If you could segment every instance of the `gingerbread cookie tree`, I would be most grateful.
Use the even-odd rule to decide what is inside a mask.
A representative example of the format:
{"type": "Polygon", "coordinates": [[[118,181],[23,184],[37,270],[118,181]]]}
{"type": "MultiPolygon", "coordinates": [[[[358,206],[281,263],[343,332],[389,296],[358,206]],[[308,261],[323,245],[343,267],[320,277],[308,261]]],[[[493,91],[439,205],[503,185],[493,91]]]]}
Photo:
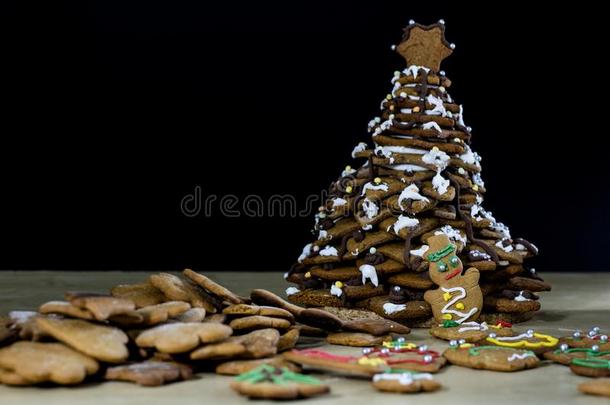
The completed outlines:
{"type": "Polygon", "coordinates": [[[521,238],[513,238],[509,229],[482,206],[486,189],[481,174],[481,157],[471,149],[471,128],[464,123],[463,106],[453,100],[448,91],[451,82],[440,69],[441,61],[452,53],[454,46],[446,41],[443,20],[427,27],[410,21],[399,45],[393,47],[407,62],[407,68],[394,74],[391,91],[381,103],[381,114],[368,123],[373,145],[361,142],[353,149],[352,158],[364,160],[359,168],[345,167],[337,181],[331,183],[327,200],[315,216],[315,240],[304,248],[297,262],[286,275],[287,280],[297,285],[286,290],[290,300],[305,306],[353,306],[370,309],[385,317],[412,324],[421,324],[432,317],[432,308],[423,298],[424,292],[436,288],[428,271],[431,262],[424,259],[430,248],[430,238],[436,235],[446,235],[455,247],[455,256],[466,268],[475,267],[480,273],[480,284],[484,300],[480,321],[496,322],[500,321],[517,322],[529,319],[540,307],[536,292],[551,289],[533,271],[526,268],[525,261],[539,253],[534,245],[521,238]]]}

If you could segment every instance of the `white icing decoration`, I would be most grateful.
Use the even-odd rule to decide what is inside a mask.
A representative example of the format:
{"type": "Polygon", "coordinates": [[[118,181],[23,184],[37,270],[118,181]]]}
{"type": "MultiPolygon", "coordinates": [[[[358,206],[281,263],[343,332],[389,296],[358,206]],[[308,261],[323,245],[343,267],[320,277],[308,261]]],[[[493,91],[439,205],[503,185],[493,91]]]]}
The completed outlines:
{"type": "Polygon", "coordinates": [[[308,258],[311,253],[312,246],[311,242],[310,244],[307,244],[303,249],[301,254],[298,259],[298,261],[299,263],[308,258]]]}
{"type": "Polygon", "coordinates": [[[421,166],[409,164],[400,164],[396,165],[384,165],[383,167],[394,170],[401,171],[401,172],[408,171],[419,172],[429,170],[426,168],[421,166]]]}
{"type": "Polygon", "coordinates": [[[427,150],[422,149],[412,148],[401,146],[376,146],[375,151],[376,155],[379,151],[384,157],[388,158],[391,157],[391,153],[414,154],[418,154],[422,155],[427,153],[427,150]]]}
{"type": "Polygon", "coordinates": [[[459,241],[466,245],[467,241],[466,237],[462,236],[460,232],[449,225],[445,225],[439,230],[435,232],[435,235],[445,234],[446,236],[455,241],[459,241]]]}
{"type": "Polygon", "coordinates": [[[356,172],[356,170],[352,168],[348,169],[350,170],[343,170],[341,174],[342,177],[350,176],[356,172]]]}
{"type": "Polygon", "coordinates": [[[476,307],[471,308],[469,312],[465,313],[449,308],[453,305],[458,301],[466,297],[466,290],[462,287],[455,287],[449,288],[441,287],[442,292],[443,291],[451,294],[457,290],[458,294],[452,297],[449,301],[443,308],[441,311],[442,314],[451,314],[461,317],[454,321],[460,324],[476,313],[479,309],[476,307]]]}
{"type": "Polygon", "coordinates": [[[378,278],[375,267],[371,265],[367,264],[364,264],[359,267],[359,271],[361,272],[362,276],[362,283],[366,285],[366,281],[368,278],[375,287],[379,286],[378,278]]]}
{"type": "Polygon", "coordinates": [[[388,302],[383,305],[383,309],[386,314],[389,315],[393,314],[393,313],[401,311],[406,309],[406,305],[404,304],[395,304],[388,302]]]}
{"type": "Polygon", "coordinates": [[[510,362],[517,360],[523,360],[530,357],[534,357],[536,355],[532,352],[529,352],[529,351],[522,354],[516,353],[514,353],[509,357],[506,359],[510,362]]]}
{"type": "Polygon", "coordinates": [[[330,289],[331,296],[332,295],[339,297],[342,295],[342,290],[334,284],[333,284],[330,289]]]}
{"type": "Polygon", "coordinates": [[[403,73],[408,76],[408,75],[412,75],[414,79],[417,79],[419,71],[420,70],[424,70],[427,74],[430,70],[430,69],[423,66],[411,65],[410,66],[403,70],[403,73]]]}
{"type": "Polygon", "coordinates": [[[409,385],[418,380],[432,380],[433,378],[431,374],[427,373],[412,373],[406,372],[404,373],[391,373],[375,374],[373,378],[373,382],[384,381],[396,381],[402,385],[409,385]]]}
{"type": "Polygon", "coordinates": [[[514,301],[523,302],[528,301],[532,301],[532,300],[527,298],[523,296],[524,291],[520,291],[518,295],[514,298],[514,301]]]}
{"type": "Polygon", "coordinates": [[[477,204],[473,204],[471,207],[470,215],[477,221],[481,221],[485,219],[478,214],[482,211],[482,208],[477,204]]]}
{"type": "Polygon", "coordinates": [[[361,229],[367,231],[373,229],[372,224],[367,224],[363,226],[362,225],[361,229]]]}
{"type": "Polygon", "coordinates": [[[417,101],[420,100],[420,97],[418,96],[409,95],[408,98],[411,100],[417,101]]]}
{"type": "Polygon", "coordinates": [[[365,214],[368,219],[371,219],[378,215],[379,211],[379,207],[372,201],[367,198],[365,198],[362,204],[362,209],[364,210],[365,214]]]}
{"type": "Polygon", "coordinates": [[[363,187],[362,191],[362,195],[365,195],[366,191],[369,190],[380,191],[378,190],[384,191],[388,191],[388,185],[384,183],[376,184],[375,184],[371,182],[367,182],[363,187]]]}
{"type": "Polygon", "coordinates": [[[440,133],[442,133],[442,130],[440,126],[435,121],[432,121],[422,124],[422,129],[427,130],[433,129],[440,133]]]}
{"type": "Polygon", "coordinates": [[[422,161],[427,164],[434,165],[441,170],[445,169],[447,165],[450,158],[447,154],[439,149],[433,149],[429,151],[429,152],[422,156],[422,161]]]}
{"type": "Polygon", "coordinates": [[[427,245],[423,245],[418,249],[414,250],[410,250],[410,254],[413,255],[421,257],[429,250],[429,246],[427,245]]]}
{"type": "Polygon", "coordinates": [[[301,291],[298,288],[294,287],[288,287],[285,292],[287,296],[290,296],[298,293],[301,291]]]}
{"type": "Polygon", "coordinates": [[[322,256],[338,256],[338,252],[336,248],[332,246],[326,246],[325,248],[319,251],[319,255],[322,256]]]}
{"type": "Polygon", "coordinates": [[[442,177],[440,169],[438,171],[437,169],[437,174],[433,177],[432,182],[433,188],[441,195],[445,194],[449,188],[450,182],[449,180],[442,177]]]}
{"type": "Polygon", "coordinates": [[[348,201],[342,198],[338,197],[336,198],[334,198],[333,201],[332,208],[340,207],[346,205],[348,201]]]}
{"type": "Polygon", "coordinates": [[[404,189],[401,193],[398,198],[398,204],[403,211],[406,209],[402,205],[402,201],[409,199],[416,201],[420,201],[429,202],[429,199],[423,196],[419,193],[419,189],[416,184],[411,184],[404,189]]]}
{"type": "Polygon", "coordinates": [[[318,240],[326,240],[328,237],[328,232],[325,230],[320,230],[319,233],[318,240]]]}
{"type": "Polygon", "coordinates": [[[498,337],[494,338],[498,341],[515,341],[527,339],[533,337],[533,335],[526,332],[516,336],[498,337]]]}
{"type": "Polygon", "coordinates": [[[458,329],[458,332],[461,333],[468,331],[474,330],[475,331],[487,331],[489,328],[486,322],[479,323],[474,321],[468,321],[470,322],[465,322],[461,323],[462,327],[458,329]]]}
{"type": "Polygon", "coordinates": [[[496,243],[495,246],[500,248],[506,252],[509,253],[513,251],[514,249],[514,247],[510,244],[506,246],[503,245],[503,241],[508,240],[505,238],[496,243]]]}
{"type": "Polygon", "coordinates": [[[355,158],[357,153],[365,151],[367,148],[367,144],[363,142],[360,142],[353,150],[351,156],[352,154],[352,158],[355,158]]]}
{"type": "Polygon", "coordinates": [[[358,256],[359,254],[359,249],[358,247],[355,251],[351,252],[351,255],[354,256],[358,256]]]}
{"type": "Polygon", "coordinates": [[[407,216],[400,215],[397,219],[395,223],[389,227],[388,226],[387,232],[391,228],[393,229],[395,234],[398,235],[400,231],[401,230],[405,228],[410,228],[415,227],[419,224],[419,220],[415,218],[411,218],[407,216]]]}
{"type": "Polygon", "coordinates": [[[428,115],[437,115],[446,116],[447,112],[441,99],[430,94],[426,97],[427,102],[433,105],[433,109],[424,111],[428,115]]]}
{"type": "Polygon", "coordinates": [[[461,105],[459,106],[458,121],[458,125],[463,126],[461,127],[466,127],[466,126],[463,119],[463,106],[461,105]]]}
{"type": "Polygon", "coordinates": [[[473,173],[472,175],[472,179],[474,183],[480,187],[484,187],[485,185],[484,181],[483,181],[480,173],[473,173]]]}
{"type": "Polygon", "coordinates": [[[460,159],[465,163],[475,165],[477,162],[476,156],[468,145],[466,145],[465,150],[465,151],[461,156],[460,154],[460,159]]]}

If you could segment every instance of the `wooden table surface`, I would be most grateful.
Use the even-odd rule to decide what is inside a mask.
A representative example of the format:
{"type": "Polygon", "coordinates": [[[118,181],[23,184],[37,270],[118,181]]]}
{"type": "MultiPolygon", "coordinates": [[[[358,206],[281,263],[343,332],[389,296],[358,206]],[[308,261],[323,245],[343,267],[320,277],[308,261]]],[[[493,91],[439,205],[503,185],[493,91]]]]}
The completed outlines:
{"type": "MultiPolygon", "coordinates": [[[[405,404],[415,401],[420,405],[431,404],[464,404],[487,403],[496,405],[509,404],[547,403],[551,405],[562,404],[609,404],[608,398],[587,396],[579,393],[575,386],[586,379],[572,374],[567,367],[551,364],[546,364],[536,369],[513,373],[505,373],[475,370],[453,366],[445,368],[435,376],[443,385],[443,390],[434,393],[413,395],[379,394],[366,381],[350,379],[329,375],[319,375],[331,385],[332,393],[328,396],[306,400],[307,404],[369,404],[381,400],[386,404],[405,404]]],[[[155,388],[145,388],[126,383],[115,382],[85,385],[71,388],[54,387],[50,388],[17,388],[0,386],[0,404],[28,404],[63,405],[69,404],[138,405],[167,404],[171,403],[188,404],[246,403],[251,402],[234,394],[227,385],[230,378],[211,374],[200,374],[197,379],[155,388]]],[[[610,334],[610,274],[590,273],[547,273],[542,276],[553,285],[553,291],[542,295],[542,311],[531,320],[516,327],[524,330],[530,328],[556,335],[565,335],[576,329],[587,329],[597,325],[610,334]]],[[[0,315],[16,309],[30,310],[49,300],[61,298],[65,290],[106,291],[113,285],[144,280],[150,272],[122,272],[0,271],[0,315]]],[[[253,288],[264,288],[280,293],[287,287],[281,273],[205,272],[210,276],[236,292],[245,295],[253,288]]],[[[420,344],[428,344],[432,349],[442,350],[447,346],[445,342],[431,338],[426,329],[415,329],[407,340],[420,344]]],[[[359,349],[335,346],[323,347],[340,354],[357,354],[359,349]]],[[[267,401],[256,401],[255,404],[263,404],[267,401]]]]}

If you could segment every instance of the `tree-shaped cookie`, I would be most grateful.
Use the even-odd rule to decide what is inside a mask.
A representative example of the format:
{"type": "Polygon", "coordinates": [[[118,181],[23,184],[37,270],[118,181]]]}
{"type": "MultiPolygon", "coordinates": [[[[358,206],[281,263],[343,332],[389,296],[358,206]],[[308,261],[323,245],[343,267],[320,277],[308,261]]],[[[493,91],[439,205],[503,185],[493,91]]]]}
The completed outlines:
{"type": "Polygon", "coordinates": [[[424,295],[424,300],[431,305],[434,318],[440,323],[446,320],[454,321],[460,324],[464,322],[478,319],[483,303],[483,296],[479,284],[479,272],[475,267],[470,268],[462,275],[463,265],[456,253],[457,248],[444,233],[430,237],[428,241],[430,247],[426,255],[429,265],[430,278],[440,288],[433,290],[428,290],[424,295]]]}

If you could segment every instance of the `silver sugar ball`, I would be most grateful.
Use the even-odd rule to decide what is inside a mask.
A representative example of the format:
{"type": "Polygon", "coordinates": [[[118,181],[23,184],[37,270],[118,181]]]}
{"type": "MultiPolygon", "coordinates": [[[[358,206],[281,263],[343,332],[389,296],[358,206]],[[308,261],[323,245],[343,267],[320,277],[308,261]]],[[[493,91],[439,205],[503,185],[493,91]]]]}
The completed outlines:
{"type": "Polygon", "coordinates": [[[440,76],[445,76],[446,75],[445,71],[441,70],[439,73],[440,76]]]}
{"type": "Polygon", "coordinates": [[[395,46],[397,45],[391,45],[391,47],[390,47],[392,51],[395,51],[397,47],[395,46]]]}
{"type": "Polygon", "coordinates": [[[394,288],[393,288],[396,293],[397,291],[397,293],[401,291],[401,287],[399,286],[394,286],[394,288]]]}
{"type": "Polygon", "coordinates": [[[373,349],[371,348],[363,348],[362,351],[363,354],[366,355],[372,353],[373,349]]]}
{"type": "Polygon", "coordinates": [[[568,344],[564,343],[560,345],[560,349],[562,352],[566,352],[569,348],[568,344]]]}
{"type": "Polygon", "coordinates": [[[452,50],[455,49],[456,45],[453,43],[452,42],[449,46],[452,50]]]}
{"type": "Polygon", "coordinates": [[[439,24],[444,25],[445,25],[445,23],[444,19],[440,19],[438,22],[439,24]]]}
{"type": "Polygon", "coordinates": [[[418,348],[418,352],[420,353],[424,353],[428,351],[428,346],[426,345],[422,345],[418,348]]]}
{"type": "Polygon", "coordinates": [[[380,350],[380,353],[385,354],[389,354],[390,350],[388,348],[384,348],[380,350]]]}
{"type": "Polygon", "coordinates": [[[575,331],[572,335],[573,338],[575,339],[579,339],[581,336],[581,332],[579,331],[575,331]]]}
{"type": "Polygon", "coordinates": [[[494,339],[497,337],[497,334],[492,332],[492,333],[489,334],[488,337],[494,339]]]}
{"type": "Polygon", "coordinates": [[[533,329],[529,329],[526,331],[526,335],[529,337],[532,337],[534,333],[534,330],[533,329]]]}
{"type": "Polygon", "coordinates": [[[396,340],[396,342],[400,344],[404,343],[406,339],[403,337],[398,337],[396,340]]]}
{"type": "Polygon", "coordinates": [[[409,20],[409,25],[411,25],[415,24],[415,21],[412,19],[409,20]]]}
{"type": "Polygon", "coordinates": [[[466,343],[465,339],[459,339],[458,342],[460,345],[464,344],[466,343]]]}
{"type": "Polygon", "coordinates": [[[587,333],[588,337],[593,337],[597,335],[597,333],[593,330],[591,330],[587,333]]]}
{"type": "Polygon", "coordinates": [[[601,341],[599,342],[606,343],[608,340],[608,336],[606,335],[601,335],[599,339],[601,341]]]}
{"type": "Polygon", "coordinates": [[[433,357],[432,356],[428,354],[429,355],[425,355],[423,359],[425,363],[431,363],[433,361],[433,357]]]}
{"type": "Polygon", "coordinates": [[[452,348],[457,348],[459,344],[457,340],[450,340],[449,342],[449,346],[452,348]]]}
{"type": "Polygon", "coordinates": [[[591,348],[592,351],[597,352],[601,349],[600,348],[599,345],[593,345],[591,348]]]}
{"type": "Polygon", "coordinates": [[[596,326],[592,328],[592,331],[596,332],[597,334],[600,330],[601,329],[597,326],[596,326]]]}

